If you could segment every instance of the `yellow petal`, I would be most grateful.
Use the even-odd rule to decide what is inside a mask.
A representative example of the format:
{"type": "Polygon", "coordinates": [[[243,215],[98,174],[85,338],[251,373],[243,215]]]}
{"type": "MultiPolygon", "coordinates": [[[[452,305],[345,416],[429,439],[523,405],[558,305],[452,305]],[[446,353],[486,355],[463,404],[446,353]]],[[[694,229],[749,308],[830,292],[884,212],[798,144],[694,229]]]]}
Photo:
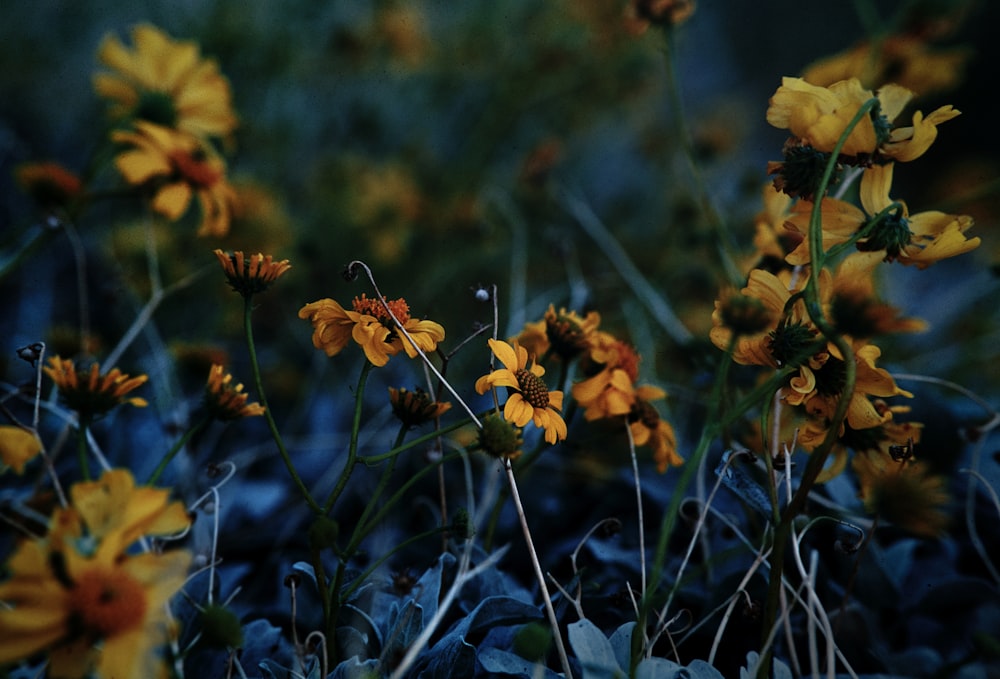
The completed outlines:
{"type": "Polygon", "coordinates": [[[0,425],[0,462],[11,468],[18,474],[22,474],[27,463],[41,452],[42,446],[40,439],[34,432],[12,425],[0,425]]]}

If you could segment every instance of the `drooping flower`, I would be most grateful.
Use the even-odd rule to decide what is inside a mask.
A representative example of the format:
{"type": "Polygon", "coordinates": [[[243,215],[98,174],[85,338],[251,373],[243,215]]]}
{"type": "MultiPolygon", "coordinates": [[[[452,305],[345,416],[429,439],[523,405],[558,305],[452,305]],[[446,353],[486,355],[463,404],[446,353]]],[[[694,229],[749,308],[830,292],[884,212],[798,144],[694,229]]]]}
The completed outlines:
{"type": "Polygon", "coordinates": [[[237,120],[232,108],[230,87],[214,59],[202,59],[197,43],[187,41],[175,41],[151,24],[139,24],[132,29],[133,49],[126,47],[114,35],[106,35],[98,49],[98,59],[111,70],[95,74],[93,81],[96,92],[112,102],[111,113],[114,117],[148,122],[205,137],[227,137],[236,128],[237,120]]]}
{"type": "Polygon", "coordinates": [[[447,402],[436,402],[431,395],[419,388],[414,391],[389,387],[390,402],[394,414],[406,428],[411,428],[436,419],[446,412],[451,408],[451,404],[447,402]]]}
{"type": "Polygon", "coordinates": [[[573,385],[571,394],[583,409],[586,420],[604,419],[629,414],[635,402],[635,384],[638,379],[640,357],[632,346],[605,332],[596,332],[592,340],[592,346],[588,356],[582,361],[581,368],[587,377],[573,385]]]}
{"type": "Polygon", "coordinates": [[[591,340],[600,323],[600,315],[595,311],[588,312],[584,318],[575,311],[562,308],[557,312],[554,305],[550,304],[541,321],[534,323],[526,323],[524,328],[517,338],[518,343],[527,349],[529,354],[539,359],[550,351],[565,360],[575,358],[590,347],[591,340]]]}
{"type": "Polygon", "coordinates": [[[213,251],[221,265],[227,280],[232,289],[245,297],[258,293],[266,291],[274,281],[288,271],[291,267],[287,259],[275,262],[270,254],[265,256],[259,253],[246,258],[241,250],[230,254],[217,249],[213,251]]]}
{"type": "MultiPolygon", "coordinates": [[[[789,305],[792,295],[801,290],[809,278],[802,272],[793,283],[793,273],[785,271],[778,275],[756,268],[750,274],[746,288],[741,289],[741,294],[754,298],[761,303],[771,323],[754,334],[738,335],[733,348],[733,360],[739,364],[775,367],[786,365],[801,365],[824,344],[809,316],[802,300],[798,299],[789,305]],[[794,289],[789,290],[790,283],[794,289]]],[[[708,335],[716,347],[727,351],[733,336],[733,329],[727,326],[723,321],[724,300],[717,300],[712,318],[714,326],[708,335]]],[[[829,294],[830,274],[824,269],[820,274],[820,301],[825,301],[829,294]]]]}
{"type": "MultiPolygon", "coordinates": [[[[391,356],[403,351],[412,359],[419,354],[407,337],[401,333],[392,317],[378,299],[370,299],[363,295],[354,299],[353,310],[346,310],[337,302],[331,299],[322,299],[306,305],[298,312],[299,318],[311,320],[314,328],[312,339],[314,346],[332,356],[343,350],[351,339],[361,346],[370,362],[376,366],[384,366],[391,356]]],[[[438,343],[444,340],[445,334],[443,327],[436,322],[411,318],[409,307],[405,300],[401,298],[386,302],[392,314],[420,349],[425,353],[434,351],[438,343]]]]}
{"type": "Polygon", "coordinates": [[[895,460],[890,456],[880,452],[866,452],[854,456],[853,467],[859,479],[860,489],[859,493],[868,511],[913,534],[929,538],[939,537],[947,529],[949,516],[947,509],[949,498],[946,478],[932,474],[926,464],[918,460],[895,460]]]}
{"type": "Polygon", "coordinates": [[[833,280],[830,304],[830,316],[837,330],[853,338],[864,339],[894,333],[924,331],[928,324],[921,319],[901,317],[900,310],[882,301],[877,297],[872,273],[877,261],[863,253],[853,253],[844,259],[838,267],[833,280]]]}
{"type": "Polygon", "coordinates": [[[864,87],[874,89],[891,81],[921,96],[925,96],[952,88],[960,81],[963,69],[971,54],[968,50],[960,48],[932,49],[922,37],[915,35],[892,35],[875,41],[865,40],[849,49],[811,64],[803,73],[803,79],[814,85],[825,87],[842,80],[858,78],[864,87]]]}
{"type": "MultiPolygon", "coordinates": [[[[831,153],[841,136],[864,103],[876,95],[864,88],[856,78],[836,82],[827,87],[813,85],[800,78],[784,77],[781,85],[772,97],[767,112],[767,122],[776,127],[787,130],[803,145],[820,152],[831,153]]],[[[892,123],[914,95],[910,90],[893,84],[886,84],[877,91],[878,105],[853,128],[840,152],[843,156],[903,161],[910,161],[925,153],[937,136],[937,126],[961,113],[950,106],[941,106],[926,117],[920,112],[914,113],[911,126],[893,128],[892,123]]]]}
{"type": "Polygon", "coordinates": [[[23,542],[7,562],[8,579],[0,584],[0,638],[0,666],[47,651],[49,660],[48,677],[71,679],[93,675],[105,679],[117,677],[158,677],[166,672],[158,652],[174,629],[164,606],[184,582],[192,555],[185,551],[131,555],[125,549],[143,535],[177,533],[191,524],[182,504],[167,502],[167,490],[136,487],[128,470],[110,470],[99,481],[76,484],[71,489],[72,507],[55,510],[47,538],[23,542]]]}
{"type": "Polygon", "coordinates": [[[521,428],[530,421],[543,430],[545,439],[550,445],[566,438],[567,425],[558,412],[563,407],[563,391],[550,391],[542,379],[545,369],[533,361],[529,367],[528,351],[516,343],[510,344],[489,338],[488,343],[495,356],[500,360],[504,367],[494,370],[478,379],[475,385],[477,393],[484,394],[491,388],[507,387],[509,395],[503,410],[504,419],[521,428]]]}
{"type": "Polygon", "coordinates": [[[12,468],[16,474],[22,474],[26,465],[42,451],[42,444],[37,434],[33,431],[24,427],[12,425],[0,425],[0,475],[7,468],[12,468]]]}
{"type": "MultiPolygon", "coordinates": [[[[972,217],[965,215],[950,215],[935,210],[911,215],[904,203],[889,198],[894,164],[882,166],[875,166],[865,171],[860,182],[860,199],[863,210],[838,199],[824,198],[821,203],[822,237],[824,249],[846,242],[860,232],[856,247],[872,260],[897,261],[923,269],[939,260],[960,255],[975,249],[980,243],[980,237],[967,239],[965,233],[973,224],[972,217]],[[875,217],[895,203],[897,207],[878,221],[875,217]]],[[[791,215],[786,223],[787,227],[803,235],[808,233],[812,203],[801,201],[793,207],[791,215]]],[[[810,260],[808,239],[806,239],[786,258],[793,265],[807,264],[810,260]]],[[[861,267],[867,265],[863,259],[858,259],[856,266],[861,267]]]]}
{"type": "Polygon", "coordinates": [[[116,368],[101,376],[99,364],[93,362],[87,372],[79,372],[73,361],[56,356],[49,359],[49,365],[43,367],[44,372],[51,378],[58,388],[61,396],[69,407],[86,417],[100,416],[118,405],[125,403],[138,407],[144,407],[148,404],[145,399],[135,396],[129,397],[125,396],[149,380],[148,376],[143,374],[132,377],[116,368]]]}
{"type": "Polygon", "coordinates": [[[666,397],[666,392],[656,387],[645,385],[635,389],[635,399],[628,415],[627,420],[636,446],[650,446],[659,473],[665,473],[669,466],[679,466],[684,463],[677,451],[676,435],[672,426],[662,418],[651,402],[666,397]]]}
{"type": "Polygon", "coordinates": [[[205,400],[209,413],[214,417],[222,421],[230,421],[250,417],[264,415],[265,407],[258,403],[248,403],[249,395],[243,391],[243,383],[233,384],[233,376],[225,372],[223,365],[213,364],[210,370],[205,392],[205,400]]]}
{"type": "Polygon", "coordinates": [[[139,120],[135,125],[135,131],[117,131],[112,133],[113,141],[128,146],[115,157],[114,163],[126,182],[133,186],[148,185],[153,189],[152,209],[173,221],[179,220],[188,210],[195,197],[201,209],[201,221],[198,231],[199,236],[224,236],[228,233],[236,196],[226,177],[226,164],[211,147],[195,136],[139,120]]]}

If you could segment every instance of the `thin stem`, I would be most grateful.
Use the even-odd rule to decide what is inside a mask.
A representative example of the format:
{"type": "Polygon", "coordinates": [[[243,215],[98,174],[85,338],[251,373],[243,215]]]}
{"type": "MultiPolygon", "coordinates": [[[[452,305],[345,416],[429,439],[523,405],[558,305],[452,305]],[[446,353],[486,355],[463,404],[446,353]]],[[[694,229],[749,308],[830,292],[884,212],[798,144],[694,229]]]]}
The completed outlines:
{"type": "Polygon", "coordinates": [[[293,481],[312,511],[318,514],[322,511],[299,476],[292,462],[276,424],[271,409],[268,405],[263,385],[260,368],[253,337],[252,322],[252,295],[247,295],[244,299],[244,333],[246,338],[253,377],[260,404],[264,407],[264,415],[281,457],[293,481]]]}
{"type": "Polygon", "coordinates": [[[145,484],[152,487],[172,460],[187,444],[194,436],[205,428],[211,420],[211,417],[205,416],[195,424],[188,429],[184,434],[164,456],[145,484]]]}
{"type": "Polygon", "coordinates": [[[468,418],[466,418],[396,446],[385,453],[371,456],[362,456],[358,458],[358,462],[370,466],[374,466],[383,461],[397,456],[401,453],[427,442],[438,438],[453,431],[469,425],[472,421],[468,418]]]}
{"type": "Polygon", "coordinates": [[[642,500],[640,477],[635,446],[635,440],[630,426],[626,418],[624,427],[627,435],[632,466],[636,496],[638,524],[638,528],[641,580],[641,591],[645,592],[647,584],[645,540],[644,518],[642,500]]]}
{"type": "Polygon", "coordinates": [[[503,463],[511,491],[511,496],[514,502],[523,532],[535,575],[539,585],[547,615],[553,633],[553,637],[563,670],[566,679],[572,679],[572,672],[560,630],[558,621],[532,539],[518,491],[512,467],[509,458],[505,458],[503,463]]]}
{"type": "Polygon", "coordinates": [[[355,392],[355,404],[347,459],[337,483],[324,504],[322,511],[323,515],[329,513],[345,488],[354,468],[358,461],[357,452],[359,432],[360,432],[364,389],[369,374],[374,365],[369,361],[365,359],[355,392]]]}
{"type": "Polygon", "coordinates": [[[88,458],[87,432],[90,424],[90,417],[80,414],[78,419],[77,436],[77,444],[78,460],[81,472],[82,480],[87,481],[91,480],[88,458]]]}
{"type": "MultiPolygon", "coordinates": [[[[344,552],[348,555],[352,554],[370,529],[367,523],[368,519],[385,489],[399,459],[398,455],[394,456],[387,463],[380,478],[365,507],[357,521],[352,535],[344,552]]],[[[393,447],[398,447],[404,439],[407,429],[407,425],[401,425],[393,447]]]]}

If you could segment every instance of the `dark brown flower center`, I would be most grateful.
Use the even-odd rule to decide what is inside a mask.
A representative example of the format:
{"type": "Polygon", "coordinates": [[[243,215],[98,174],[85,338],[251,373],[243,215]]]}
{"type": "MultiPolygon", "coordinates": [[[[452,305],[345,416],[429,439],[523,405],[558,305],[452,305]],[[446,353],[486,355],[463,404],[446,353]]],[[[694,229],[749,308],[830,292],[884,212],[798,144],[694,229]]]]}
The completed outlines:
{"type": "Polygon", "coordinates": [[[531,372],[525,369],[519,369],[515,373],[523,398],[535,408],[546,408],[549,404],[549,393],[546,384],[537,376],[531,372]]]}

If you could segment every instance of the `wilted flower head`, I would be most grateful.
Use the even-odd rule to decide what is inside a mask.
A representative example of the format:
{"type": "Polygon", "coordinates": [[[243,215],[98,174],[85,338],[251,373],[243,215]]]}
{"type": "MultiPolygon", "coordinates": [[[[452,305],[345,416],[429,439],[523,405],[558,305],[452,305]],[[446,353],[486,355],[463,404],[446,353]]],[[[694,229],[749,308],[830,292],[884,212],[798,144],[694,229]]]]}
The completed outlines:
{"type": "Polygon", "coordinates": [[[949,501],[945,478],[931,474],[926,464],[917,460],[907,460],[897,461],[880,451],[860,453],[854,457],[853,466],[860,483],[860,495],[868,511],[913,534],[929,538],[936,538],[943,534],[948,525],[947,505],[949,501]]]}
{"type": "Polygon", "coordinates": [[[217,249],[213,251],[220,263],[230,286],[244,297],[248,297],[267,290],[271,284],[291,268],[287,259],[275,262],[271,254],[266,256],[259,253],[246,258],[242,251],[236,251],[230,254],[217,249]]]}
{"type": "Polygon", "coordinates": [[[419,388],[414,391],[410,391],[406,389],[389,387],[390,401],[393,412],[403,425],[408,428],[415,427],[427,422],[435,420],[451,408],[451,404],[447,402],[437,402],[426,392],[419,388]]]}
{"type": "Polygon", "coordinates": [[[126,397],[126,395],[148,381],[148,376],[143,374],[132,377],[115,368],[104,375],[100,375],[100,365],[93,362],[87,372],[78,372],[74,361],[56,356],[49,359],[49,366],[43,367],[44,372],[53,380],[67,406],[88,418],[104,414],[119,404],[126,403],[138,407],[146,407],[147,401],[140,397],[126,397]]]}
{"type": "Polygon", "coordinates": [[[265,411],[265,407],[257,403],[248,403],[249,394],[243,392],[243,385],[239,383],[233,385],[233,376],[225,372],[223,366],[216,364],[211,367],[206,385],[205,400],[208,410],[213,417],[223,421],[227,421],[263,415],[265,411]]]}
{"type": "Polygon", "coordinates": [[[521,455],[520,448],[523,444],[522,433],[521,429],[503,417],[494,413],[490,413],[482,419],[482,427],[479,431],[477,442],[479,448],[492,457],[500,459],[504,458],[515,459],[521,455]]]}

